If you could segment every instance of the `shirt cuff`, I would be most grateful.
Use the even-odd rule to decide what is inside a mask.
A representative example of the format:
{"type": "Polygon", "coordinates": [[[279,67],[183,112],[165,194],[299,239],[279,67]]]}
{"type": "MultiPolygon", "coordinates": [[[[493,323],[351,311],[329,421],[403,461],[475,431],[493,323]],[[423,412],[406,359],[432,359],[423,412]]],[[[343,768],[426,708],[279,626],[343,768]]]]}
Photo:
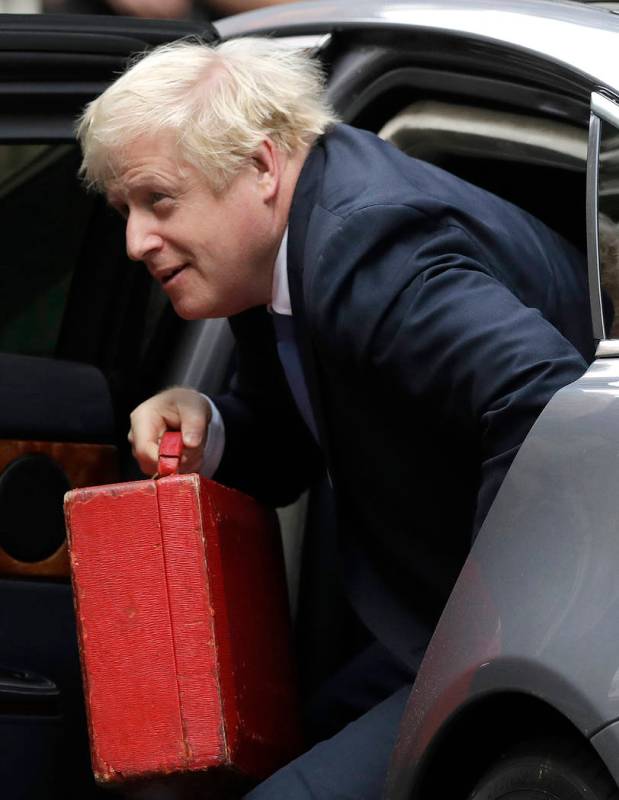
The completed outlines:
{"type": "Polygon", "coordinates": [[[224,422],[218,409],[208,396],[203,395],[208,402],[210,406],[212,414],[208,429],[207,441],[204,450],[202,462],[199,471],[204,477],[210,478],[216,471],[221,461],[225,444],[225,429],[224,422]]]}

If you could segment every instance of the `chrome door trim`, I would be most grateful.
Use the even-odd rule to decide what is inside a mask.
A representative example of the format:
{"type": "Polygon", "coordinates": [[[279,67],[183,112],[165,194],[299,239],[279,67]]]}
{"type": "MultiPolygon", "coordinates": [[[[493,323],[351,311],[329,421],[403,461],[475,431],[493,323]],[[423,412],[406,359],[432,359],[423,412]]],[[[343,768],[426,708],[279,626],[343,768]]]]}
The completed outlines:
{"type": "Polygon", "coordinates": [[[600,118],[592,112],[590,119],[588,152],[587,157],[586,198],[587,261],[588,267],[589,292],[594,340],[599,341],[605,339],[605,330],[602,307],[599,254],[598,219],[598,174],[600,143],[600,118]]]}
{"type": "Polygon", "coordinates": [[[597,92],[593,92],[591,96],[591,110],[593,114],[618,128],[619,128],[619,105],[603,95],[597,92]]]}
{"type": "Polygon", "coordinates": [[[605,339],[598,344],[595,355],[596,358],[615,358],[619,357],[619,340],[615,339],[605,339]]]}

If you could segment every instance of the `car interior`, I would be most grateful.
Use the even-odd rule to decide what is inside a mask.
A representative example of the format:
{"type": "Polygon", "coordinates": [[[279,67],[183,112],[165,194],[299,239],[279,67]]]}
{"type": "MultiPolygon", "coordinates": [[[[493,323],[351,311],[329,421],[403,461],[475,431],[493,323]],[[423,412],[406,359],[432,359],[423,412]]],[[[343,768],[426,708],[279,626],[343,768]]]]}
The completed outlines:
{"type": "MultiPolygon", "coordinates": [[[[53,107],[35,103],[45,86],[0,114],[0,213],[4,221],[0,292],[0,632],[0,749],[4,753],[0,773],[7,797],[51,798],[99,796],[90,773],[62,510],[62,496],[68,488],[140,478],[126,440],[129,410],[167,384],[184,383],[210,393],[224,388],[234,368],[233,342],[225,320],[186,323],[176,318],[162,290],[125,254],[121,219],[98,197],[84,189],[77,176],[81,156],[70,132],[74,114],[120,57],[99,56],[96,78],[53,107]]],[[[581,248],[585,249],[585,180],[588,103],[586,92],[560,81],[550,92],[539,67],[522,78],[522,64],[492,61],[487,74],[467,74],[463,65],[433,64],[428,54],[438,44],[400,43],[399,50],[380,41],[362,44],[335,37],[321,43],[320,55],[329,71],[331,98],[345,121],[372,130],[414,157],[429,160],[528,209],[581,248]]],[[[327,566],[334,539],[328,484],[324,481],[281,515],[291,597],[299,644],[302,691],[311,691],[356,645],[336,579],[327,566]]],[[[31,81],[37,70],[30,60],[22,77],[31,81]]],[[[57,72],[67,81],[66,63],[57,72]]]]}

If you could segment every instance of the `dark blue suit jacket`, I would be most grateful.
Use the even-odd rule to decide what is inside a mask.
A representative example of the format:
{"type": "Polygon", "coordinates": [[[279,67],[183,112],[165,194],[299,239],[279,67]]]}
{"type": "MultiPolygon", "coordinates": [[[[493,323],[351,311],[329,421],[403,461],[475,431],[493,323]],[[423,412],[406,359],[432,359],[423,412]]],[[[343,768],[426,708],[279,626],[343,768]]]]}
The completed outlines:
{"type": "Polygon", "coordinates": [[[306,161],[295,192],[289,223],[288,266],[294,322],[321,438],[322,455],[295,409],[275,352],[271,318],[264,309],[253,309],[231,321],[239,344],[238,370],[230,394],[216,399],[226,425],[226,451],[216,477],[277,505],[289,502],[308,484],[325,457],[336,495],[343,570],[350,597],[362,620],[395,652],[414,667],[447,598],[468,549],[520,444],[543,407],[557,390],[580,376],[594,353],[583,257],[566,241],[520,209],[429,164],[409,158],[371,134],[342,125],[318,141],[306,161]]]}

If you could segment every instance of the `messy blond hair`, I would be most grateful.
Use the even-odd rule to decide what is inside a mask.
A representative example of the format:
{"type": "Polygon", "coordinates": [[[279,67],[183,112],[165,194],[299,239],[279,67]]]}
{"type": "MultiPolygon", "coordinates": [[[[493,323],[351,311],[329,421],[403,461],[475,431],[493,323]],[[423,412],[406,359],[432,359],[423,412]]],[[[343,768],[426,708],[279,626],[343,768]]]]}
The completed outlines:
{"type": "Polygon", "coordinates": [[[212,46],[193,40],[183,40],[159,47],[141,57],[99,97],[87,106],[77,124],[77,133],[83,152],[81,175],[89,186],[103,191],[108,181],[113,178],[124,148],[144,136],[151,138],[163,133],[172,134],[178,146],[178,157],[201,169],[212,189],[223,190],[248,161],[266,136],[287,154],[311,143],[338,120],[325,98],[323,75],[319,64],[304,51],[293,49],[274,39],[247,37],[212,46]]]}

